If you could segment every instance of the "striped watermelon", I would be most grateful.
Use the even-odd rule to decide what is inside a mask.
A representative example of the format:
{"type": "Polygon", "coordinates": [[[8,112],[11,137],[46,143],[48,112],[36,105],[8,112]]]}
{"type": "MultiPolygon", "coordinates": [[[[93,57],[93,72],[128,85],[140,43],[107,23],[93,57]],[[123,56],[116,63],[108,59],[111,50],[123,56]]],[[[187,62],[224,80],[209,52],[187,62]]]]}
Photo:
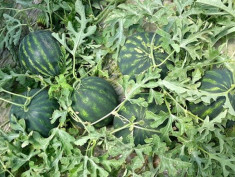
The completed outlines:
{"type": "MultiPolygon", "coordinates": [[[[149,104],[147,108],[145,107],[140,106],[136,104],[131,104],[130,102],[126,102],[124,106],[120,109],[119,114],[123,117],[130,119],[133,117],[137,118],[133,121],[135,122],[144,121],[144,125],[138,125],[138,126],[146,128],[152,129],[150,126],[153,121],[152,119],[146,119],[146,110],[151,111],[156,114],[159,114],[161,110],[163,111],[167,111],[167,109],[165,105],[157,105],[153,103],[149,104]]],[[[135,127],[131,132],[128,126],[127,128],[123,129],[119,131],[114,134],[118,137],[123,137],[124,142],[127,142],[127,139],[128,135],[132,134],[134,138],[134,141],[135,145],[141,144],[145,144],[145,140],[146,138],[150,138],[154,133],[149,131],[143,130],[135,127]]],[[[114,119],[114,128],[117,129],[122,127],[126,124],[129,122],[124,120],[126,119],[121,120],[120,118],[116,117],[114,119]]],[[[135,96],[135,98],[144,97],[142,98],[147,98],[149,94],[142,94],[135,96]]],[[[163,124],[159,126],[159,128],[164,124],[163,122],[163,124]]]]}
{"type": "MultiPolygon", "coordinates": [[[[153,63],[151,57],[151,44],[154,33],[146,32],[140,32],[142,33],[137,33],[128,38],[124,46],[121,48],[119,56],[118,65],[122,74],[131,76],[133,79],[135,74],[139,74],[148,69],[153,63]]],[[[155,64],[160,64],[167,56],[167,54],[162,52],[158,49],[155,48],[159,46],[159,38],[160,38],[157,34],[154,39],[154,45],[155,49],[153,51],[153,55],[155,60],[155,64]]],[[[162,69],[161,75],[164,77],[166,76],[168,70],[165,64],[164,64],[159,67],[162,69]]]]}
{"type": "MultiPolygon", "coordinates": [[[[202,79],[201,84],[200,90],[205,91],[212,93],[222,93],[228,91],[231,87],[234,82],[233,80],[233,76],[232,72],[226,69],[214,69],[210,71],[207,71],[202,79]]],[[[190,103],[189,102],[188,108],[192,113],[204,119],[207,115],[208,116],[212,119],[218,115],[219,113],[223,111],[223,106],[226,100],[227,99],[224,96],[218,97],[216,101],[213,101],[210,105],[206,105],[202,102],[198,104],[190,103]]],[[[229,98],[233,106],[233,95],[229,93],[229,98]]]]}
{"type": "MultiPolygon", "coordinates": [[[[73,100],[72,107],[76,113],[77,112],[78,112],[78,116],[84,121],[91,122],[91,123],[96,121],[100,118],[106,115],[114,109],[118,104],[118,97],[114,89],[110,83],[105,80],[101,78],[95,77],[87,77],[83,79],[82,78],[80,85],[80,87],[73,92],[72,97],[72,102],[73,100]]],[[[99,128],[107,125],[112,122],[113,118],[111,115],[110,117],[94,125],[97,128],[99,128]]]]}
{"type": "MultiPolygon", "coordinates": [[[[58,103],[54,100],[49,99],[48,92],[47,90],[42,90],[44,91],[39,92],[31,101],[29,105],[27,106],[28,110],[26,111],[21,107],[13,105],[11,108],[10,115],[14,115],[17,119],[25,119],[26,124],[26,128],[28,132],[33,131],[31,130],[39,132],[42,136],[46,137],[49,135],[49,131],[53,128],[57,126],[57,123],[53,124],[50,123],[50,119],[52,115],[53,111],[59,107],[58,103]]],[[[13,101],[16,103],[20,104],[24,104],[26,100],[25,98],[19,97],[14,97],[13,101]]],[[[26,95],[31,96],[38,92],[40,90],[38,89],[33,89],[28,93],[23,93],[23,95],[26,95]]],[[[11,116],[10,119],[13,124],[14,123],[11,119],[11,116]]]]}
{"type": "Polygon", "coordinates": [[[32,32],[25,36],[21,43],[19,47],[19,60],[22,66],[26,69],[30,71],[34,74],[40,74],[44,76],[54,76],[59,75],[62,71],[63,73],[63,66],[59,63],[61,63],[62,55],[59,44],[58,43],[52,36],[50,31],[35,31],[37,32],[32,32]]]}

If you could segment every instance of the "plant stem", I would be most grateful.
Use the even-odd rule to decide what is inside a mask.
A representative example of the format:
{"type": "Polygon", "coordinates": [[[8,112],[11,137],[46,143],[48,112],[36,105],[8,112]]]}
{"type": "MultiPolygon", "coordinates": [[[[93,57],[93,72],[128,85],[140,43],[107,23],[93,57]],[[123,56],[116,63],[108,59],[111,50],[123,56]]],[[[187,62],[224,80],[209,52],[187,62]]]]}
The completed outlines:
{"type": "Polygon", "coordinates": [[[131,125],[130,123],[125,125],[124,126],[119,128],[112,131],[111,134],[113,134],[124,129],[125,129],[131,125]]]}
{"type": "Polygon", "coordinates": [[[183,110],[184,110],[185,115],[187,115],[187,113],[196,118],[202,121],[203,123],[204,120],[190,112],[190,111],[187,110],[178,103],[174,98],[175,97],[172,97],[165,89],[164,91],[176,104],[183,110]]]}
{"type": "Polygon", "coordinates": [[[126,96],[127,97],[123,100],[125,101],[123,101],[109,113],[96,121],[91,124],[92,125],[93,125],[105,119],[111,115],[114,114],[112,115],[116,114],[125,103],[125,102],[129,100],[134,92],[138,89],[142,87],[145,83],[149,81],[149,79],[145,79],[143,80],[142,81],[142,82],[138,84],[136,84],[126,96]]]}
{"type": "Polygon", "coordinates": [[[107,13],[108,15],[110,8],[109,10],[110,6],[111,6],[115,4],[115,1],[111,1],[105,8],[106,9],[103,9],[101,13],[96,17],[95,18],[95,22],[94,23],[95,25],[99,23],[99,22],[103,20],[103,18],[107,17],[107,13]]]}
{"type": "Polygon", "coordinates": [[[73,77],[77,80],[78,80],[77,75],[76,77],[75,68],[76,62],[75,53],[73,56],[73,70],[72,68],[73,77]]]}
{"type": "Polygon", "coordinates": [[[135,125],[134,126],[134,127],[142,130],[153,132],[157,133],[161,133],[161,132],[157,130],[151,129],[146,128],[135,125]]]}
{"type": "Polygon", "coordinates": [[[86,127],[86,126],[79,116],[77,115],[71,107],[70,108],[69,106],[68,111],[74,120],[81,123],[86,131],[89,132],[89,131],[86,127]]]}
{"type": "Polygon", "coordinates": [[[26,99],[30,98],[29,97],[19,94],[14,93],[6,90],[2,88],[1,91],[2,91],[9,94],[19,97],[21,97],[26,99]]]}
{"type": "Polygon", "coordinates": [[[3,127],[11,121],[8,120],[6,121],[2,124],[1,123],[0,128],[2,128],[3,127]]]}
{"type": "Polygon", "coordinates": [[[4,99],[0,97],[0,101],[1,100],[5,102],[10,103],[10,104],[18,106],[23,108],[25,106],[22,104],[14,103],[14,102],[4,99]]]}
{"type": "Polygon", "coordinates": [[[15,177],[7,168],[1,160],[0,158],[1,167],[2,166],[3,167],[5,171],[9,173],[12,177],[15,177]]]}
{"type": "MultiPolygon", "coordinates": [[[[151,56],[153,66],[155,66],[156,65],[154,55],[154,50],[153,52],[154,45],[155,37],[157,33],[155,32],[151,40],[150,53],[150,58],[151,56]]],[[[161,46],[156,47],[158,48],[161,46]]]]}
{"type": "Polygon", "coordinates": [[[204,150],[203,148],[199,147],[197,148],[199,149],[205,153],[209,156],[210,156],[210,153],[204,150]]]}
{"type": "Polygon", "coordinates": [[[45,86],[42,88],[33,95],[30,97],[32,99],[42,91],[48,86],[45,86]]]}
{"type": "Polygon", "coordinates": [[[89,5],[93,16],[94,16],[94,14],[90,0],[88,0],[89,5]]]}
{"type": "Polygon", "coordinates": [[[168,55],[169,56],[165,58],[160,64],[156,65],[155,66],[155,67],[159,67],[165,63],[175,51],[173,51],[168,55]]]}

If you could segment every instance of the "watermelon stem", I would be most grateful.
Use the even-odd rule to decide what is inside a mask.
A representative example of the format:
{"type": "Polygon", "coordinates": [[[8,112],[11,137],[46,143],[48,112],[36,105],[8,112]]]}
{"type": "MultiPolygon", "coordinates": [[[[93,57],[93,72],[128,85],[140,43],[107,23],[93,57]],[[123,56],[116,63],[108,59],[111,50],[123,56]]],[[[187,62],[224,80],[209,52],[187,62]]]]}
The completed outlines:
{"type": "MultiPolygon", "coordinates": [[[[110,133],[113,134],[124,129],[125,129],[133,124],[133,123],[129,123],[127,124],[126,124],[123,126],[117,129],[115,129],[115,130],[110,133]]],[[[135,124],[136,123],[134,123],[134,124],[135,124]]]]}
{"type": "Polygon", "coordinates": [[[29,97],[19,94],[14,93],[6,90],[2,88],[1,91],[2,91],[9,94],[19,97],[21,97],[26,99],[30,98],[29,97]]]}
{"type": "Polygon", "coordinates": [[[45,86],[39,90],[33,95],[31,97],[27,97],[23,107],[25,112],[29,111],[28,110],[28,106],[31,102],[32,99],[47,87],[48,86],[45,86]]]}
{"type": "MultiPolygon", "coordinates": [[[[152,63],[154,67],[156,65],[154,55],[153,49],[154,47],[154,41],[156,34],[156,32],[155,32],[151,40],[150,51],[150,58],[152,59],[152,63]]],[[[158,45],[160,46],[156,47],[156,49],[160,48],[162,46],[158,45]]]]}
{"type": "Polygon", "coordinates": [[[0,163],[2,166],[4,170],[5,171],[9,173],[11,175],[9,176],[15,177],[7,168],[2,161],[0,157],[0,163]]]}
{"type": "Polygon", "coordinates": [[[107,15],[110,11],[111,10],[110,7],[116,3],[116,1],[113,1],[109,2],[109,3],[102,11],[99,15],[95,17],[94,22],[95,25],[102,21],[103,19],[107,17],[107,15]]]}
{"type": "Polygon", "coordinates": [[[174,54],[175,50],[171,52],[160,64],[156,65],[153,66],[157,67],[160,67],[162,65],[174,54]]]}
{"type": "Polygon", "coordinates": [[[201,118],[195,115],[186,109],[177,102],[174,98],[175,97],[172,97],[165,89],[164,92],[165,93],[179,106],[184,112],[187,117],[187,114],[189,114],[194,117],[198,120],[203,121],[201,122],[205,121],[201,118]]]}
{"type": "MultiPolygon", "coordinates": [[[[140,83],[136,84],[135,85],[129,92],[130,93],[127,93],[124,100],[109,113],[96,121],[91,124],[92,125],[96,124],[101,121],[107,118],[111,115],[115,115],[121,108],[125,103],[127,101],[131,98],[136,91],[137,90],[140,88],[146,83],[153,78],[150,78],[146,77],[148,78],[144,78],[140,83]]],[[[147,72],[147,71],[148,70],[144,71],[147,72]]]]}
{"type": "Polygon", "coordinates": [[[87,147],[86,152],[86,156],[93,156],[94,149],[96,145],[96,140],[90,140],[87,147]],[[89,154],[88,155],[88,153],[89,153],[89,154]]]}
{"type": "Polygon", "coordinates": [[[75,112],[71,106],[70,108],[69,106],[68,111],[73,119],[77,122],[81,123],[86,131],[89,133],[89,130],[87,129],[85,124],[82,120],[75,112]]]}
{"type": "Polygon", "coordinates": [[[8,103],[21,107],[25,107],[24,106],[23,104],[20,104],[7,100],[0,97],[0,101],[1,100],[8,103]]]}
{"type": "Polygon", "coordinates": [[[127,100],[126,98],[123,102],[122,102],[117,106],[110,112],[101,118],[91,124],[92,125],[94,125],[107,118],[111,115],[115,115],[116,113],[117,112],[118,112],[121,107],[127,100]]]}
{"type": "MultiPolygon", "coordinates": [[[[136,128],[141,129],[147,131],[158,133],[162,133],[161,132],[157,130],[151,129],[146,128],[135,125],[133,126],[136,128]]],[[[137,123],[138,123],[138,122],[137,121],[137,123]]]]}

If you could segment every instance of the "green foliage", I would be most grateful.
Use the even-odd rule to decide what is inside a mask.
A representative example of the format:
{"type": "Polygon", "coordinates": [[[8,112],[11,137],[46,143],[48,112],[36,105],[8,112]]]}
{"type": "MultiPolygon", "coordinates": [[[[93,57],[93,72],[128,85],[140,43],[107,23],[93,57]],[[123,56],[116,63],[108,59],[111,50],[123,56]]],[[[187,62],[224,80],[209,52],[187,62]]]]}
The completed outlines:
{"type": "MultiPolygon", "coordinates": [[[[30,0],[17,0],[16,3],[20,4],[20,9],[11,9],[8,13],[4,4],[3,9],[4,15],[1,24],[1,46],[11,50],[17,46],[24,31],[38,30],[38,26],[30,18],[25,16],[30,9],[37,9],[45,19],[43,28],[49,28],[53,31],[53,35],[60,43],[66,68],[65,72],[55,77],[45,78],[39,75],[31,75],[17,69],[1,68],[0,73],[0,99],[16,105],[11,99],[13,95],[17,97],[19,93],[28,89],[37,87],[48,88],[50,97],[56,99],[60,107],[53,111],[51,123],[59,121],[59,126],[51,130],[51,134],[46,139],[36,132],[26,132],[27,127],[24,119],[17,120],[13,115],[12,119],[17,122],[11,126],[11,131],[5,132],[0,128],[0,176],[3,171],[8,176],[119,176],[235,176],[235,154],[234,127],[226,128],[227,121],[235,121],[233,94],[234,94],[234,83],[232,82],[221,92],[212,93],[207,90],[199,89],[204,82],[202,78],[213,68],[228,68],[230,80],[234,80],[234,59],[226,53],[228,42],[233,36],[235,24],[234,11],[235,5],[232,0],[176,0],[170,4],[157,0],[136,0],[126,1],[120,0],[86,1],[78,0],[74,1],[70,0],[64,1],[60,0],[52,1],[46,0],[37,5],[30,0]],[[129,123],[121,127],[109,126],[98,129],[94,128],[94,124],[83,122],[72,108],[71,96],[73,91],[85,76],[94,76],[103,77],[115,86],[120,95],[120,103],[106,115],[97,120],[101,121],[112,115],[123,120],[127,118],[121,114],[127,102],[134,106],[146,108],[152,104],[165,107],[164,111],[145,111],[145,119],[135,124],[136,116],[129,117],[129,123]],[[169,70],[165,78],[161,78],[161,70],[154,65],[136,76],[134,81],[127,75],[121,75],[117,67],[120,49],[125,43],[127,36],[143,31],[147,31],[160,36],[158,48],[169,55],[164,62],[169,70]],[[223,111],[212,119],[193,114],[187,107],[187,102],[208,104],[224,95],[226,100],[223,106],[223,111]],[[125,138],[129,140],[124,143],[121,137],[117,138],[114,134],[125,128],[131,132],[136,125],[149,133],[156,132],[144,139],[145,145],[135,145],[135,140],[129,132],[125,138]],[[71,118],[82,124],[83,128],[74,126],[71,118]],[[135,98],[143,92],[148,94],[147,98],[135,98]],[[153,122],[148,126],[143,126],[147,119],[153,122]],[[218,48],[218,41],[222,43],[218,48]]],[[[224,84],[226,77],[216,83],[224,84]]]]}

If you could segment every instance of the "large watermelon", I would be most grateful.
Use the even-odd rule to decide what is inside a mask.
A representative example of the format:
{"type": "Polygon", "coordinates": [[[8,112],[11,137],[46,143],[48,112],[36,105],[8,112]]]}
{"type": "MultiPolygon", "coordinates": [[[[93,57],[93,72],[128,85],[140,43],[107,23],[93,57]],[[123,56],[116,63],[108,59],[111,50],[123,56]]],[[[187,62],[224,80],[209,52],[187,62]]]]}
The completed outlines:
{"type": "MultiPolygon", "coordinates": [[[[154,103],[149,104],[148,107],[143,107],[136,104],[131,104],[131,102],[126,102],[122,107],[119,112],[119,114],[127,119],[131,119],[132,117],[136,117],[135,118],[134,122],[144,121],[144,125],[138,125],[141,127],[152,129],[150,125],[152,124],[154,120],[152,119],[147,119],[146,116],[146,112],[147,110],[152,112],[159,115],[160,111],[167,111],[167,109],[165,105],[157,105],[154,103]]],[[[150,138],[154,133],[150,131],[140,129],[135,127],[131,132],[128,126],[127,128],[120,130],[114,134],[118,137],[123,137],[124,142],[127,142],[127,139],[128,135],[132,134],[133,136],[135,145],[141,144],[145,144],[145,140],[146,138],[150,138]]],[[[117,129],[122,127],[128,123],[129,122],[124,120],[126,119],[121,120],[120,118],[116,117],[114,119],[114,128],[117,129]]],[[[141,97],[146,99],[148,96],[148,94],[143,94],[143,93],[138,95],[134,98],[138,98],[141,97]]],[[[165,122],[158,127],[160,128],[165,122]]]]}
{"type": "MultiPolygon", "coordinates": [[[[27,131],[29,132],[33,130],[39,132],[42,136],[47,137],[51,129],[57,126],[57,123],[53,124],[50,123],[50,119],[54,110],[59,108],[59,106],[56,100],[49,99],[48,92],[47,90],[44,90],[40,92],[34,97],[33,98],[28,106],[26,111],[21,107],[14,105],[11,108],[10,115],[14,115],[17,119],[25,119],[27,131]]],[[[25,98],[19,97],[14,97],[13,101],[16,103],[20,104],[24,104],[26,100],[25,98]]],[[[28,93],[26,92],[22,94],[25,95],[31,96],[35,94],[35,93],[39,91],[39,89],[33,89],[28,93]]],[[[12,123],[14,123],[11,118],[10,116],[10,118],[12,123]]]]}
{"type": "MultiPolygon", "coordinates": [[[[232,72],[226,69],[212,69],[214,70],[207,71],[203,77],[201,83],[201,87],[198,89],[211,93],[222,93],[228,91],[231,87],[234,82],[233,80],[233,76],[232,72]]],[[[201,102],[199,104],[189,103],[188,105],[188,109],[194,114],[204,119],[207,115],[208,116],[212,119],[214,118],[220,113],[224,110],[223,106],[226,100],[227,99],[224,96],[218,97],[216,101],[211,102],[211,104],[207,105],[201,102]]],[[[233,106],[234,99],[233,95],[229,92],[229,99],[233,106]]]]}
{"type": "Polygon", "coordinates": [[[62,55],[59,44],[58,43],[52,36],[50,31],[35,31],[37,32],[32,32],[25,36],[20,44],[19,49],[19,60],[22,66],[26,69],[30,71],[34,74],[40,74],[44,76],[54,76],[59,75],[62,71],[63,73],[63,67],[61,63],[62,59],[62,55]]]}
{"type": "MultiPolygon", "coordinates": [[[[154,33],[148,32],[142,32],[134,34],[133,35],[129,37],[125,43],[125,45],[121,48],[119,56],[118,65],[122,74],[131,76],[133,79],[135,74],[139,74],[146,70],[152,65],[153,65],[153,62],[151,58],[151,44],[154,33]]],[[[153,41],[154,47],[153,49],[153,53],[155,64],[159,64],[168,56],[167,54],[162,52],[159,48],[157,49],[155,48],[159,46],[159,40],[160,36],[156,35],[153,41]]],[[[166,76],[168,70],[165,64],[162,64],[160,67],[162,70],[161,74],[163,78],[164,77],[166,76]]]]}
{"type": "MultiPolygon", "coordinates": [[[[110,83],[105,80],[101,78],[95,77],[87,77],[83,79],[82,78],[79,88],[75,89],[75,90],[72,95],[72,100],[73,102],[72,107],[74,111],[78,112],[78,116],[84,121],[90,122],[92,123],[96,121],[111,112],[118,104],[118,97],[114,89],[110,83]]],[[[98,123],[94,125],[97,128],[99,128],[107,125],[112,122],[113,118],[114,117],[110,116],[109,117],[98,123]]]]}

